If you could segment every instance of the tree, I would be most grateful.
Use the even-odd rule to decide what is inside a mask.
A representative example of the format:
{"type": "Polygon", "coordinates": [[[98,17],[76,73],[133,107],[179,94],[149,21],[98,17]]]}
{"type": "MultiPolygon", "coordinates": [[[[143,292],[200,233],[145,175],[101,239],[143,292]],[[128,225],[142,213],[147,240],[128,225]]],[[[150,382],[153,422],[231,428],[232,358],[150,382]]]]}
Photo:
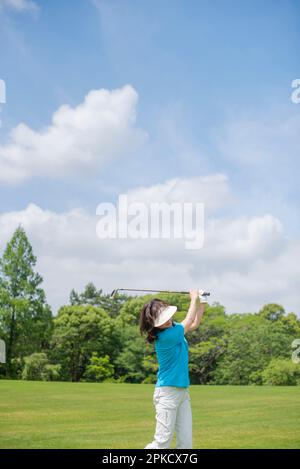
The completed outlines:
{"type": "Polygon", "coordinates": [[[227,341],[227,337],[228,321],[226,317],[224,307],[217,303],[211,305],[207,305],[205,311],[204,315],[199,327],[195,331],[188,333],[187,338],[189,345],[189,366],[191,382],[197,384],[205,384],[209,382],[213,373],[222,354],[226,353],[227,341]]]}
{"type": "Polygon", "coordinates": [[[214,384],[224,384],[245,385],[254,383],[259,384],[259,376],[273,358],[288,358],[291,354],[291,344],[293,336],[287,332],[284,324],[280,321],[274,321],[264,318],[259,315],[247,314],[227,318],[230,325],[228,331],[227,338],[228,344],[225,352],[218,361],[216,369],[213,373],[213,380],[214,384]]]}
{"type": "Polygon", "coordinates": [[[101,382],[106,380],[112,377],[114,373],[114,366],[110,363],[110,359],[108,355],[106,355],[103,357],[97,357],[97,353],[93,353],[90,359],[90,364],[86,368],[86,370],[84,374],[84,378],[88,381],[92,381],[101,382]]]}
{"type": "Polygon", "coordinates": [[[6,361],[7,361],[6,370],[7,375],[13,377],[14,371],[12,364],[12,359],[23,357],[31,353],[40,351],[47,346],[51,335],[52,327],[52,316],[50,307],[47,303],[44,291],[40,286],[42,282],[42,277],[37,273],[33,271],[36,264],[36,258],[33,253],[30,243],[23,228],[19,226],[14,233],[11,240],[7,245],[0,262],[0,332],[1,338],[5,341],[7,350],[6,361]]]}
{"type": "Polygon", "coordinates": [[[35,353],[31,355],[24,358],[25,364],[22,374],[22,380],[32,380],[53,381],[58,380],[59,377],[60,365],[54,365],[49,363],[49,359],[45,353],[35,353]]]}
{"type": "Polygon", "coordinates": [[[54,320],[54,326],[51,355],[53,360],[62,365],[62,377],[67,380],[78,381],[82,378],[87,367],[94,352],[101,356],[108,355],[112,362],[119,354],[121,346],[121,332],[114,321],[106,312],[99,308],[89,305],[84,306],[65,306],[60,309],[57,316],[54,320]]]}
{"type": "Polygon", "coordinates": [[[300,369],[299,365],[294,363],[290,360],[284,359],[273,359],[261,374],[262,378],[263,384],[268,385],[275,385],[279,386],[282,385],[286,386],[289,385],[300,385],[300,369]]]}
{"type": "Polygon", "coordinates": [[[210,376],[215,368],[218,360],[221,355],[226,351],[226,341],[213,336],[212,340],[199,342],[196,346],[190,347],[190,366],[189,366],[191,377],[191,381],[197,384],[206,384],[209,380],[210,376]]]}
{"type": "Polygon", "coordinates": [[[116,373],[118,377],[122,377],[122,381],[137,383],[141,383],[146,378],[147,374],[143,364],[144,359],[147,354],[145,345],[145,341],[140,335],[137,328],[134,326],[126,325],[122,331],[123,341],[122,350],[116,360],[115,365],[116,373]]]}
{"type": "Polygon", "coordinates": [[[285,312],[284,308],[280,305],[274,303],[272,304],[268,304],[266,305],[260,310],[258,314],[265,319],[266,319],[270,321],[276,321],[283,318],[285,312]]]}
{"type": "Polygon", "coordinates": [[[101,308],[107,312],[113,318],[117,317],[123,304],[128,298],[128,296],[123,294],[116,294],[113,299],[107,294],[103,294],[102,289],[97,290],[94,284],[91,282],[86,285],[86,286],[83,292],[79,294],[73,289],[70,294],[70,305],[90,305],[97,306],[101,308]]]}
{"type": "Polygon", "coordinates": [[[96,289],[95,285],[91,282],[86,285],[86,286],[83,292],[79,294],[73,289],[72,290],[70,294],[70,301],[71,305],[84,305],[89,304],[95,306],[99,306],[101,305],[102,295],[102,289],[98,290],[96,289]]]}
{"type": "Polygon", "coordinates": [[[147,384],[155,384],[157,380],[157,379],[158,366],[156,356],[153,349],[151,351],[150,346],[151,345],[146,345],[146,350],[143,358],[142,365],[142,366],[145,371],[146,376],[143,380],[142,383],[147,384]]]}

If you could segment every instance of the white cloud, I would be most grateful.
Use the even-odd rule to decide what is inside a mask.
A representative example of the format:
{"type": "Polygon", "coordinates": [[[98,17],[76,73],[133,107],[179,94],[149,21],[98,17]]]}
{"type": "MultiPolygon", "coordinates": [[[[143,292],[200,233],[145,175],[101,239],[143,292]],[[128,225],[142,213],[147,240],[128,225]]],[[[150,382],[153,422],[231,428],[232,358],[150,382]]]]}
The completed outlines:
{"type": "Polygon", "coordinates": [[[298,176],[300,168],[299,152],[300,114],[294,105],[293,112],[286,115],[283,111],[274,110],[264,115],[241,116],[226,123],[216,134],[215,130],[212,137],[220,156],[219,162],[230,176],[235,189],[239,196],[238,202],[234,208],[241,213],[253,214],[271,213],[280,219],[291,237],[298,239],[299,235],[299,199],[300,193],[299,189],[298,176]]]}
{"type": "Polygon", "coordinates": [[[196,251],[185,250],[183,240],[99,240],[96,236],[97,217],[81,209],[76,209],[60,214],[42,209],[33,203],[21,211],[0,214],[0,242],[3,247],[19,223],[23,225],[31,241],[38,260],[38,269],[44,277],[47,296],[54,308],[67,302],[71,288],[81,289],[90,280],[107,292],[118,287],[190,289],[193,285],[211,290],[211,300],[224,304],[229,312],[257,311],[264,303],[277,301],[288,310],[300,313],[299,289],[300,265],[298,261],[300,253],[300,242],[286,239],[281,222],[270,214],[253,217],[217,218],[215,211],[230,194],[226,179],[220,175],[212,175],[200,180],[177,179],[173,187],[170,181],[151,187],[133,189],[128,194],[135,194],[134,200],[152,201],[151,193],[156,199],[168,198],[168,202],[180,200],[183,193],[186,200],[194,200],[206,193],[205,180],[210,180],[211,192],[219,195],[212,203],[206,225],[204,248],[196,251]],[[201,181],[204,189],[201,194],[201,181]]]}
{"type": "Polygon", "coordinates": [[[39,6],[34,1],[30,0],[0,0],[0,9],[1,11],[1,7],[6,7],[14,10],[18,12],[27,11],[31,11],[36,12],[39,10],[39,6]]]}
{"type": "Polygon", "coordinates": [[[224,205],[225,203],[230,201],[232,197],[230,193],[227,177],[223,174],[214,174],[206,176],[199,176],[191,178],[174,178],[158,184],[148,187],[139,187],[128,191],[128,195],[129,201],[137,201],[146,203],[157,202],[167,202],[171,203],[182,202],[192,202],[190,203],[204,202],[206,210],[213,211],[224,205]]]}
{"type": "Polygon", "coordinates": [[[18,183],[34,176],[63,177],[91,175],[97,173],[107,161],[121,156],[123,157],[135,151],[147,140],[147,133],[135,127],[137,96],[136,92],[131,86],[127,85],[122,88],[111,91],[104,89],[90,91],[85,98],[83,103],[74,108],[67,105],[61,106],[53,115],[51,125],[38,131],[34,130],[22,123],[11,131],[9,144],[0,146],[0,163],[1,167],[0,182],[7,183],[18,183]]]}

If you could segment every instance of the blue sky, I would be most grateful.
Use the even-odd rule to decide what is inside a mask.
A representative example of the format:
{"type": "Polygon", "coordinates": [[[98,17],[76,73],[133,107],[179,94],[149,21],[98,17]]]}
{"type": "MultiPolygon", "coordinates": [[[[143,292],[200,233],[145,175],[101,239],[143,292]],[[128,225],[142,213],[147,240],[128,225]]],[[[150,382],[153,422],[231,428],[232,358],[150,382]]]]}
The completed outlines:
{"type": "MultiPolygon", "coordinates": [[[[209,153],[209,167],[213,170],[223,169],[224,162],[220,161],[210,137],[210,130],[219,127],[230,116],[239,117],[245,113],[257,118],[275,112],[280,113],[280,117],[300,112],[290,101],[291,82],[299,73],[300,40],[299,21],[300,6],[298,1],[277,2],[203,1],[102,1],[98,12],[91,0],[77,0],[70,5],[70,0],[36,2],[40,7],[39,15],[6,11],[1,29],[1,73],[7,84],[7,104],[4,109],[1,138],[5,139],[10,129],[22,121],[36,129],[48,124],[52,114],[62,103],[79,104],[90,89],[102,88],[115,89],[129,82],[139,93],[138,121],[154,138],[157,134],[157,120],[160,114],[179,107],[178,126],[196,148],[204,146],[209,153]]],[[[14,208],[24,202],[24,196],[31,200],[30,188],[26,185],[25,192],[21,188],[9,196],[10,207],[5,203],[2,208],[14,208]]],[[[187,175],[202,166],[198,157],[191,168],[180,165],[180,172],[187,175]]],[[[170,168],[159,155],[163,177],[170,175],[170,168]]]]}
{"type": "Polygon", "coordinates": [[[300,106],[291,102],[291,81],[300,77],[300,1],[254,0],[147,1],[135,0],[38,0],[31,2],[21,0],[17,9],[11,0],[0,0],[0,78],[5,80],[7,88],[7,102],[2,108],[2,126],[0,130],[0,144],[4,147],[11,141],[10,132],[21,123],[37,132],[50,125],[53,114],[63,105],[78,106],[90,91],[103,88],[110,91],[130,85],[137,94],[135,126],[147,134],[146,142],[135,151],[124,147],[124,153],[112,162],[108,159],[102,167],[83,177],[80,172],[69,177],[67,171],[59,175],[45,172],[30,175],[17,183],[3,180],[0,185],[0,210],[2,214],[25,210],[30,202],[58,214],[80,207],[93,215],[98,202],[116,199],[117,194],[138,187],[149,187],[173,178],[194,178],[219,173],[226,175],[234,202],[220,206],[215,215],[227,218],[272,215],[283,224],[284,238],[294,241],[299,240],[299,140],[300,106]]]}

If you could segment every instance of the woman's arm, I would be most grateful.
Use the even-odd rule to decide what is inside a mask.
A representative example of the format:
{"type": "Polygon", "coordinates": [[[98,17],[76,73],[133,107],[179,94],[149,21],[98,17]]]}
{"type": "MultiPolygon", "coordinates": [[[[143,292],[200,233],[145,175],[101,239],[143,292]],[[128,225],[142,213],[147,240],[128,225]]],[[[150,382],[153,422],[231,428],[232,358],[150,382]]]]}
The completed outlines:
{"type": "Polygon", "coordinates": [[[181,323],[184,327],[184,334],[189,331],[196,318],[197,307],[197,303],[199,292],[198,290],[190,290],[190,296],[191,300],[189,309],[187,314],[185,318],[181,323]]]}
{"type": "Polygon", "coordinates": [[[192,331],[198,328],[199,325],[202,319],[206,304],[207,303],[200,303],[200,305],[196,312],[196,316],[194,321],[190,327],[189,330],[192,331]]]}

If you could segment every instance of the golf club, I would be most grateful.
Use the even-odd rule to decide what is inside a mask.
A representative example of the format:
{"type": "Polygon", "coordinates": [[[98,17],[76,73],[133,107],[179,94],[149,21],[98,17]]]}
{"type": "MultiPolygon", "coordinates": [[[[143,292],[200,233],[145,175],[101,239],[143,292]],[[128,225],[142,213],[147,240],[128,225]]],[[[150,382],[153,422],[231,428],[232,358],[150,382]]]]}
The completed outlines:
{"type": "MultiPolygon", "coordinates": [[[[129,288],[127,289],[123,288],[119,288],[113,290],[110,296],[112,298],[114,298],[118,291],[135,291],[159,293],[170,293],[185,294],[189,294],[189,292],[187,291],[162,290],[158,290],[140,289],[135,289],[129,288]]],[[[210,294],[209,292],[205,292],[201,295],[204,296],[210,296],[210,294]]]]}

